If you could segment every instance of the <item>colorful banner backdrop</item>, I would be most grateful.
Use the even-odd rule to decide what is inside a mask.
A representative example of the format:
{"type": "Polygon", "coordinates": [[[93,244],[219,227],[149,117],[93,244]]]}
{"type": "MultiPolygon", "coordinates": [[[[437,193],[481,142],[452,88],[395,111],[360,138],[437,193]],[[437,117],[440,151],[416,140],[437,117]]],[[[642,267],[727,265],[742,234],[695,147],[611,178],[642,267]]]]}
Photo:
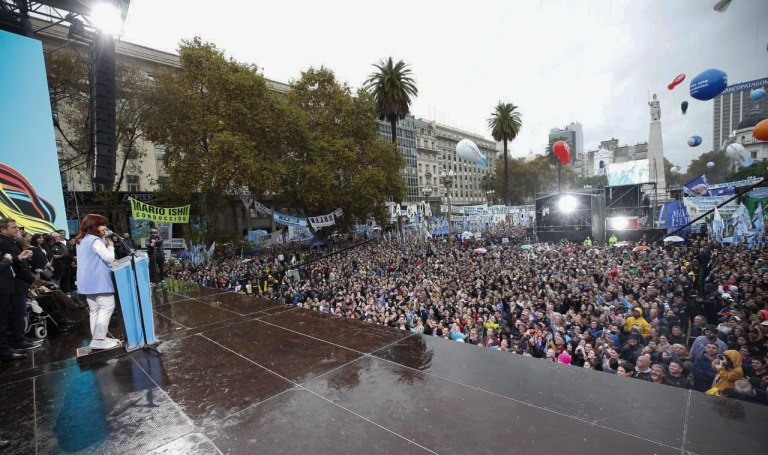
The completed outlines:
{"type": "Polygon", "coordinates": [[[275,223],[286,226],[303,227],[307,227],[307,218],[302,218],[296,217],[284,214],[274,211],[272,215],[275,223]]]}
{"type": "Polygon", "coordinates": [[[11,217],[30,234],[47,234],[56,229],[68,230],[52,117],[42,45],[41,41],[0,30],[0,217],[11,217]]]}
{"type": "Polygon", "coordinates": [[[141,202],[132,198],[130,199],[132,215],[133,219],[142,219],[152,221],[158,223],[189,223],[190,205],[171,208],[158,207],[141,202]]]}

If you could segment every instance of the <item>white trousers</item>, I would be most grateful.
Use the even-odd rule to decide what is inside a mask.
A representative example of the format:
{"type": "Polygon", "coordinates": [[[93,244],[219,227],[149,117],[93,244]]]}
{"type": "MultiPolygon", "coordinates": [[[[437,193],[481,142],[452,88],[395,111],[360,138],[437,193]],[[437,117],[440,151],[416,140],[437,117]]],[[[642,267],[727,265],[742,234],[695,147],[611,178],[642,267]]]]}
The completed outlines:
{"type": "Polygon", "coordinates": [[[113,294],[97,294],[86,296],[86,300],[89,306],[90,318],[90,328],[93,340],[102,340],[106,338],[107,333],[110,320],[115,307],[115,299],[113,294]]]}

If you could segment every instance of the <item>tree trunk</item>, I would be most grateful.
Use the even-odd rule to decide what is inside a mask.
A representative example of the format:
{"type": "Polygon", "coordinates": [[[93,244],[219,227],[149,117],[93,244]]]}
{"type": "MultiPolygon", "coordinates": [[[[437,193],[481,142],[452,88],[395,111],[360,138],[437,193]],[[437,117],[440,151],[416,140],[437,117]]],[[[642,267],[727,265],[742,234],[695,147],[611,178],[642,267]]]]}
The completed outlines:
{"type": "Polygon", "coordinates": [[[509,205],[508,192],[508,141],[506,137],[504,139],[504,206],[509,205]]]}
{"type": "Polygon", "coordinates": [[[392,143],[396,145],[397,145],[397,133],[396,128],[397,122],[397,118],[396,116],[390,119],[392,143]]]}

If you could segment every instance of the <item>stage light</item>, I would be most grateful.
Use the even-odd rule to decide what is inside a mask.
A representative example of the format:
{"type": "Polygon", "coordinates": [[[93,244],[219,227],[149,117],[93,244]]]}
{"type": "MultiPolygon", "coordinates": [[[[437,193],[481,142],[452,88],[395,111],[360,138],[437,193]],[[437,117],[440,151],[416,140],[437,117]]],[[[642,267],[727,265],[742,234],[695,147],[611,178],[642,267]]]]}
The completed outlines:
{"type": "Polygon", "coordinates": [[[115,35],[121,32],[123,22],[120,9],[112,2],[104,0],[97,3],[91,8],[91,12],[89,16],[94,26],[102,33],[110,35],[115,35]]]}
{"type": "Polygon", "coordinates": [[[560,197],[558,201],[558,209],[563,213],[571,213],[575,211],[577,207],[578,203],[577,199],[573,195],[567,194],[560,197]]]}
{"type": "Polygon", "coordinates": [[[612,222],[613,228],[619,230],[623,230],[627,228],[629,224],[629,221],[627,217],[619,216],[621,217],[614,217],[612,218],[612,222]]]}

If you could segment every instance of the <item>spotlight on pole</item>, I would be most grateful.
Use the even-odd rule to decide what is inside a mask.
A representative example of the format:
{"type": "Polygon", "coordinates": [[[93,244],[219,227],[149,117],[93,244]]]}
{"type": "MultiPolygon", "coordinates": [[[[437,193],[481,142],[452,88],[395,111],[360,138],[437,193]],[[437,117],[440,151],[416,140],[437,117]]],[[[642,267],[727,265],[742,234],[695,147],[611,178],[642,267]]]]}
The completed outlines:
{"type": "Polygon", "coordinates": [[[94,4],[92,8],[89,16],[93,24],[101,33],[109,35],[117,35],[121,32],[123,21],[121,10],[112,2],[107,0],[103,0],[94,4]]]}
{"type": "Polygon", "coordinates": [[[557,203],[558,208],[560,212],[565,213],[571,213],[575,211],[578,205],[577,199],[573,195],[567,194],[560,197],[557,203]]]}

